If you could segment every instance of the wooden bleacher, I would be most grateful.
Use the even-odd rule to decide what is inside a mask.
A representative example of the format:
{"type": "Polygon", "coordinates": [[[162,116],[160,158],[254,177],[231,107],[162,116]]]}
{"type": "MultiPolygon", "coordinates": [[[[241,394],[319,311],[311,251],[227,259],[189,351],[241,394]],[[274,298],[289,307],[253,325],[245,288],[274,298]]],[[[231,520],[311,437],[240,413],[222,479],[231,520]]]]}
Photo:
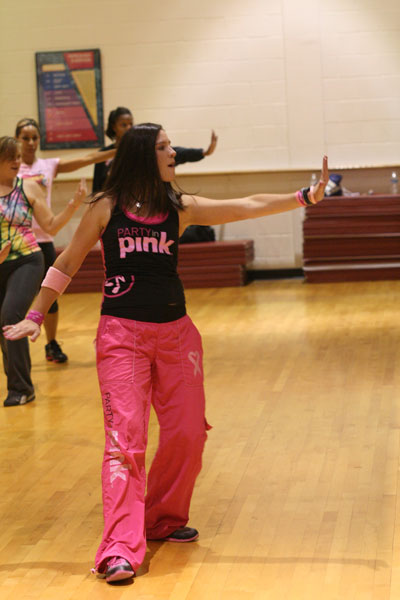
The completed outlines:
{"type": "Polygon", "coordinates": [[[178,271],[183,283],[186,288],[214,287],[226,287],[241,286],[247,283],[247,266],[254,258],[254,245],[253,240],[238,240],[234,241],[226,241],[204,242],[180,245],[179,254],[178,271]]]}
{"type": "Polygon", "coordinates": [[[303,224],[303,268],[306,282],[313,283],[386,280],[396,280],[400,278],[400,195],[370,195],[364,196],[326,198],[317,205],[306,209],[306,217],[303,224]]]}
{"type": "MultiPolygon", "coordinates": [[[[254,245],[253,240],[237,240],[233,241],[218,241],[187,244],[181,244],[179,248],[179,256],[178,271],[185,288],[220,287],[233,287],[246,285],[247,279],[247,266],[254,258],[254,245]]],[[[94,249],[88,253],[80,269],[75,275],[65,293],[90,292],[98,292],[102,290],[103,274],[103,267],[100,249],[94,249]]]]}

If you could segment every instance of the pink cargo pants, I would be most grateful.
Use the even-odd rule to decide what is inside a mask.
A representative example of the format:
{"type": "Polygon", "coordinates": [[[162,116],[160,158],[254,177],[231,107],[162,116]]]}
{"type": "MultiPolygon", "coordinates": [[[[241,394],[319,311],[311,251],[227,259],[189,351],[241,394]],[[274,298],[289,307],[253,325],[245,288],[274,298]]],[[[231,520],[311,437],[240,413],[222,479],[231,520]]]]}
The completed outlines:
{"type": "Polygon", "coordinates": [[[208,428],[205,418],[201,337],[188,315],[169,323],[148,323],[102,315],[99,324],[96,343],[98,375],[102,397],[106,440],[102,471],[104,528],[102,540],[96,555],[96,570],[104,573],[108,557],[120,556],[129,561],[135,571],[143,561],[146,550],[146,536],[150,539],[163,538],[188,522],[190,502],[196,478],[201,468],[201,459],[208,428]],[[156,412],[160,426],[159,445],[148,476],[146,497],[145,456],[149,415],[151,402],[156,412]]]}

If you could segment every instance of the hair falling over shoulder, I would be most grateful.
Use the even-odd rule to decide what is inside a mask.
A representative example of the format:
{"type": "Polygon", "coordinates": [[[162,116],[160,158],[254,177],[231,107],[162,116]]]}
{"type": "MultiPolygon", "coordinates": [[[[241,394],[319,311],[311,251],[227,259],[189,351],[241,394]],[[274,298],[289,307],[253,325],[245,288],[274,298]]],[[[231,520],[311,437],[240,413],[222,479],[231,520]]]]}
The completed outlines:
{"type": "Polygon", "coordinates": [[[100,194],[96,195],[93,201],[97,201],[104,197],[112,198],[115,206],[123,210],[133,210],[135,206],[143,207],[143,214],[148,217],[165,213],[172,208],[179,210],[183,209],[181,194],[175,191],[170,183],[163,182],[160,176],[157,162],[155,145],[158,134],[163,126],[152,123],[145,123],[134,126],[124,134],[119,145],[103,190],[100,194]]]}

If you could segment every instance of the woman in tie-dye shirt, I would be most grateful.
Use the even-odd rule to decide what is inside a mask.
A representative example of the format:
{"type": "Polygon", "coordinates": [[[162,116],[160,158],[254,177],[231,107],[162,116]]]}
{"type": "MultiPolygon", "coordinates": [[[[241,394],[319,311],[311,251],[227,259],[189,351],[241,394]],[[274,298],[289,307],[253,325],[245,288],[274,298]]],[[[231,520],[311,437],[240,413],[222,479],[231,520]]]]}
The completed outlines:
{"type": "MultiPolygon", "coordinates": [[[[41,179],[46,188],[46,200],[49,207],[51,206],[52,194],[52,183],[59,173],[68,173],[97,162],[112,159],[115,153],[115,149],[111,149],[105,152],[92,151],[82,156],[78,156],[58,158],[42,158],[37,156],[40,137],[39,125],[33,118],[23,118],[16,124],[15,137],[21,144],[22,160],[18,175],[24,178],[32,177],[36,179],[41,179]]],[[[45,347],[45,355],[47,360],[56,363],[64,363],[69,359],[56,340],[59,314],[58,302],[54,302],[44,322],[47,340],[45,347]]],[[[33,230],[44,257],[45,272],[54,262],[56,258],[56,252],[53,241],[53,236],[41,228],[34,217],[33,222],[33,230]]]]}
{"type": "MultiPolygon", "coordinates": [[[[13,138],[5,136],[0,138],[0,240],[3,254],[8,254],[0,266],[0,316],[2,324],[18,322],[25,314],[38,290],[44,271],[43,255],[32,230],[32,217],[34,217],[45,231],[54,234],[70,219],[86,196],[86,186],[81,183],[73,198],[64,210],[55,216],[47,205],[43,186],[32,179],[22,179],[17,176],[21,163],[21,154],[18,142],[13,138]]],[[[28,343],[24,340],[16,341],[8,341],[1,335],[0,340],[4,366],[7,377],[8,394],[4,402],[4,406],[14,406],[26,403],[35,399],[34,389],[31,379],[31,366],[28,343]]]]}

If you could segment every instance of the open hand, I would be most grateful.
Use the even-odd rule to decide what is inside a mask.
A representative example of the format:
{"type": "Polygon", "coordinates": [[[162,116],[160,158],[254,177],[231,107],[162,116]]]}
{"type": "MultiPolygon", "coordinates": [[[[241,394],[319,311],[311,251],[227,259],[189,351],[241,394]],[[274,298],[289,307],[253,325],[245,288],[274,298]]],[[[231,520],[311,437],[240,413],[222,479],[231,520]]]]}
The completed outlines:
{"type": "Polygon", "coordinates": [[[211,139],[209,147],[203,153],[204,156],[207,156],[211,155],[214,151],[216,147],[218,139],[217,135],[216,135],[214,130],[212,130],[211,139]]]}
{"type": "Polygon", "coordinates": [[[86,179],[82,178],[75,192],[74,197],[70,202],[74,208],[79,208],[79,207],[85,200],[87,196],[87,190],[86,179]]]}
{"type": "Polygon", "coordinates": [[[40,333],[40,326],[36,323],[29,319],[25,319],[13,325],[5,325],[3,328],[3,334],[5,338],[12,341],[17,340],[29,336],[32,342],[33,342],[39,337],[40,333]]]}
{"type": "Polygon", "coordinates": [[[328,163],[328,159],[326,155],[323,158],[321,174],[318,184],[311,186],[308,196],[312,203],[315,204],[322,200],[324,198],[324,194],[325,188],[329,180],[328,163]]]}

